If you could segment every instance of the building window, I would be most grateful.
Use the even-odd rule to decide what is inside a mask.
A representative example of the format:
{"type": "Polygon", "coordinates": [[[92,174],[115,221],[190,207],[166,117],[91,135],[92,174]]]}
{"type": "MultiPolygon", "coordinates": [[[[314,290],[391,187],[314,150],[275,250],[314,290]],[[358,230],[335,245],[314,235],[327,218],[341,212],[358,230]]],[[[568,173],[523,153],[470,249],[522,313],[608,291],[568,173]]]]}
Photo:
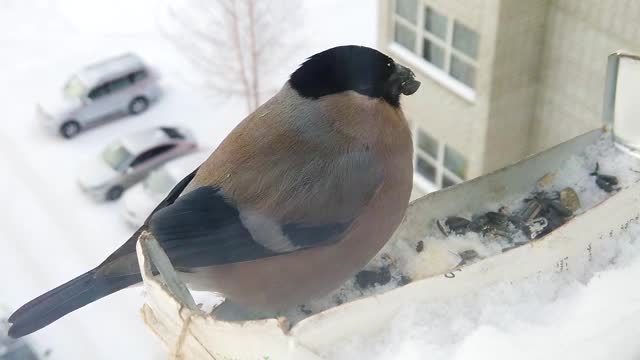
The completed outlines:
{"type": "Polygon", "coordinates": [[[471,89],[475,89],[479,41],[478,33],[456,20],[419,0],[395,0],[394,14],[393,19],[394,42],[422,58],[428,63],[451,78],[471,89]]]}
{"type": "Polygon", "coordinates": [[[413,46],[415,42],[415,33],[411,29],[404,25],[396,22],[396,26],[394,38],[395,42],[405,47],[413,46]]]}
{"type": "Polygon", "coordinates": [[[396,2],[395,10],[397,15],[414,24],[416,24],[417,16],[415,11],[418,4],[418,0],[401,0],[396,2]]]}
{"type": "Polygon", "coordinates": [[[467,161],[463,155],[449,145],[437,140],[421,128],[417,128],[414,132],[415,154],[415,176],[417,184],[427,191],[434,191],[441,188],[445,188],[463,181],[467,175],[467,161]]]}

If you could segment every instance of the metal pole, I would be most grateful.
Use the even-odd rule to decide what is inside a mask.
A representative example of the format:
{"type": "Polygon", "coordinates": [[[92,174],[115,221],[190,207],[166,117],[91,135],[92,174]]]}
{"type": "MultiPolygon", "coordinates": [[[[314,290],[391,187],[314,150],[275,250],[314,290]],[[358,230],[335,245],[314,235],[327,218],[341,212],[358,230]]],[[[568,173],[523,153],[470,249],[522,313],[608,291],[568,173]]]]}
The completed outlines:
{"type": "Polygon", "coordinates": [[[639,97],[632,88],[640,88],[640,55],[622,51],[618,51],[608,56],[603,102],[602,119],[605,131],[612,132],[615,146],[636,157],[640,157],[640,115],[640,102],[629,103],[629,99],[639,97]]]}

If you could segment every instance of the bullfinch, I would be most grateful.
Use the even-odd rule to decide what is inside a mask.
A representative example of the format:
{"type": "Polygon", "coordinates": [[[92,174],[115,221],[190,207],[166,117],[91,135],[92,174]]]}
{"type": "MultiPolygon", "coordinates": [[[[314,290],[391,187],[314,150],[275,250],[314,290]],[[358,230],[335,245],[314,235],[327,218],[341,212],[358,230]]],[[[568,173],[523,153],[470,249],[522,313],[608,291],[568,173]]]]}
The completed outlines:
{"type": "Polygon", "coordinates": [[[145,229],[155,237],[184,281],[193,289],[217,291],[233,304],[262,311],[277,311],[301,304],[315,297],[328,294],[365,266],[387,242],[401,221],[408,204],[412,187],[412,136],[400,104],[400,96],[414,94],[420,85],[412,71],[377,50],[359,46],[340,46],[312,55],[294,72],[279,92],[240,123],[202,165],[177,184],[130,239],[95,268],[25,304],[11,315],[9,336],[17,338],[40,329],[69,313],[94,301],[142,281],[135,250],[138,237],[145,229]]]}

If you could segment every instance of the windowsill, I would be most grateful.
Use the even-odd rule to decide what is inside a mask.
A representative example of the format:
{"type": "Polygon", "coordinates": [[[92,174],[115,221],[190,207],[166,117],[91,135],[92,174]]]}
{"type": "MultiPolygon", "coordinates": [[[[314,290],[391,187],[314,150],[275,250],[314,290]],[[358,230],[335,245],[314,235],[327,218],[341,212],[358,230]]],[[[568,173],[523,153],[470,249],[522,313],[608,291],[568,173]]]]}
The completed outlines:
{"type": "Polygon", "coordinates": [[[439,190],[439,188],[434,184],[424,178],[420,175],[414,173],[413,180],[414,185],[421,191],[425,193],[426,194],[439,190]]]}
{"type": "Polygon", "coordinates": [[[389,44],[389,50],[393,53],[409,63],[415,69],[430,77],[441,85],[470,103],[475,103],[476,99],[476,94],[475,90],[452,78],[446,73],[440,69],[430,64],[426,61],[422,59],[415,54],[396,43],[393,42],[389,44]]]}

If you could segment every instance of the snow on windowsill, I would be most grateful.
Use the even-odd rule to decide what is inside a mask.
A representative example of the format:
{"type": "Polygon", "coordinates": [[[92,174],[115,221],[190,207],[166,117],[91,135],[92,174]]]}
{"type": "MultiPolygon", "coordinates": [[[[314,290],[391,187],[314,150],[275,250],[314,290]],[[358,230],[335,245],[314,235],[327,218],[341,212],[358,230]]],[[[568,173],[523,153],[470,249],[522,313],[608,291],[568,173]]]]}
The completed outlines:
{"type": "Polygon", "coordinates": [[[452,78],[446,73],[422,59],[415,54],[396,43],[389,44],[389,49],[394,55],[398,56],[408,63],[409,63],[412,69],[420,72],[430,77],[444,87],[470,103],[475,103],[476,99],[476,91],[471,88],[452,78]]]}
{"type": "MultiPolygon", "coordinates": [[[[492,257],[513,248],[514,244],[508,244],[499,239],[474,233],[444,237],[425,214],[423,227],[426,232],[422,237],[391,242],[372,260],[367,269],[391,268],[391,281],[388,286],[378,286],[364,290],[360,288],[352,281],[324,299],[306,304],[306,309],[313,313],[319,313],[340,303],[334,303],[336,298],[345,303],[356,299],[381,293],[400,286],[397,282],[404,277],[416,281],[457,269],[463,261],[459,254],[466,250],[474,250],[479,256],[473,262],[492,257]],[[416,247],[422,247],[427,250],[415,252],[416,247]]],[[[474,214],[486,211],[496,211],[504,205],[515,214],[525,198],[537,191],[560,191],[565,188],[569,187],[575,190],[579,199],[579,208],[574,214],[578,216],[588,211],[611,197],[614,193],[607,193],[595,184],[595,178],[590,175],[598,162],[603,173],[617,175],[621,188],[627,188],[640,181],[640,176],[637,172],[640,164],[637,158],[630,156],[613,145],[611,135],[605,133],[584,149],[568,158],[554,171],[548,173],[553,180],[543,187],[533,186],[522,192],[517,192],[486,203],[473,211],[456,212],[448,214],[470,218],[474,214]]],[[[517,247],[538,241],[519,239],[523,234],[515,235],[517,247]]],[[[291,319],[299,318],[300,314],[290,312],[285,315],[291,319]]],[[[426,180],[418,178],[423,185],[426,180]]]]}

